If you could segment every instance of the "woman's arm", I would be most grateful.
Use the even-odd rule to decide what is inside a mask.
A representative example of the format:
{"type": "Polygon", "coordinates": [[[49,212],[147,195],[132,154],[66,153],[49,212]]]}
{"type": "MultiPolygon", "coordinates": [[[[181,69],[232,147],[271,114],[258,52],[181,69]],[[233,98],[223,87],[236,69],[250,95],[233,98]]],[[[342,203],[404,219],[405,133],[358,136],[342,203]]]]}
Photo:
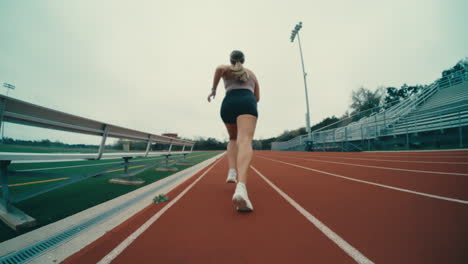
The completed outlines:
{"type": "Polygon", "coordinates": [[[214,98],[216,94],[216,90],[220,80],[224,73],[226,69],[226,67],[222,65],[217,67],[214,75],[213,84],[211,92],[208,97],[208,102],[210,102],[212,96],[214,100],[214,98]]]}
{"type": "Polygon", "coordinates": [[[216,69],[214,76],[212,89],[217,89],[218,84],[226,69],[226,67],[222,65],[220,67],[219,65],[216,69]]]}

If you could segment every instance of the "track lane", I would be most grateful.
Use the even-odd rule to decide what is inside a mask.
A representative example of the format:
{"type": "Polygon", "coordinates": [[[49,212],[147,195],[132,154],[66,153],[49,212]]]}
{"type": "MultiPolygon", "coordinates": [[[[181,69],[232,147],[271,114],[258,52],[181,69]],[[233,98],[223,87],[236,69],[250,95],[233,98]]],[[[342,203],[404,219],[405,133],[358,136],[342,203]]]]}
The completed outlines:
{"type": "MultiPolygon", "coordinates": [[[[448,202],[358,183],[324,175],[262,159],[256,155],[253,165],[264,173],[268,178],[309,211],[313,212],[332,229],[344,237],[364,254],[377,263],[464,263],[467,259],[465,243],[468,232],[465,222],[468,217],[467,205],[448,202]]],[[[359,170],[348,168],[348,175],[360,174],[359,170]]],[[[336,172],[330,164],[328,170],[336,172]]]]}
{"type": "Polygon", "coordinates": [[[414,160],[410,161],[411,160],[392,159],[378,158],[380,157],[374,158],[366,158],[362,157],[360,158],[356,158],[340,156],[320,156],[320,157],[329,159],[342,160],[364,161],[372,161],[383,162],[387,162],[391,164],[407,163],[420,164],[444,164],[445,166],[450,165],[458,164],[459,165],[468,165],[468,162],[462,162],[440,161],[433,161],[435,160],[427,161],[414,160]]]}
{"type": "Polygon", "coordinates": [[[156,222],[132,244],[111,263],[277,263],[355,263],[351,258],[311,224],[251,170],[248,184],[249,194],[254,206],[254,212],[249,214],[241,214],[235,211],[231,202],[234,185],[225,183],[225,178],[227,171],[227,161],[224,157],[225,161],[220,163],[171,208],[156,222]]]}
{"type": "Polygon", "coordinates": [[[399,151],[391,152],[381,152],[377,151],[373,152],[359,152],[360,154],[365,155],[375,156],[376,155],[381,156],[385,156],[408,157],[437,157],[460,158],[468,158],[468,150],[461,150],[457,151],[455,150],[451,150],[449,151],[403,151],[397,152],[399,151]]]}
{"type": "Polygon", "coordinates": [[[257,174],[292,206],[314,225],[331,240],[336,244],[351,257],[358,263],[363,264],[374,264],[374,263],[346,241],[318,219],[312,214],[306,210],[299,204],[279,188],[254,167],[252,165],[251,167],[257,174]]]}
{"type": "MultiPolygon", "coordinates": [[[[381,159],[396,160],[400,160],[417,161],[419,158],[422,161],[426,161],[455,162],[468,162],[468,151],[462,155],[452,155],[436,153],[431,154],[427,155],[418,155],[414,153],[395,153],[392,155],[388,155],[384,153],[374,152],[373,153],[367,152],[313,152],[296,151],[292,152],[288,152],[292,155],[309,155],[315,157],[319,156],[322,157],[339,157],[360,158],[381,159]]],[[[285,154],[285,151],[263,151],[267,152],[279,154],[285,154]]]]}
{"type": "MultiPolygon", "coordinates": [[[[468,151],[464,151],[463,154],[458,155],[454,155],[449,153],[443,152],[436,152],[429,154],[424,154],[420,155],[420,152],[416,152],[412,153],[408,152],[398,152],[394,153],[380,152],[319,152],[288,152],[293,154],[310,155],[311,157],[315,157],[319,156],[324,157],[341,157],[364,158],[374,158],[394,160],[400,160],[402,159],[410,161],[431,161],[435,160],[443,162],[468,162],[468,151]]],[[[276,153],[280,154],[285,152],[279,151],[264,151],[267,152],[276,153]]]]}
{"type": "Polygon", "coordinates": [[[357,179],[391,186],[435,195],[442,196],[455,199],[468,200],[468,177],[457,175],[445,175],[404,171],[382,169],[376,168],[362,167],[333,163],[320,162],[295,157],[289,157],[282,155],[275,156],[274,154],[266,155],[260,152],[257,157],[263,157],[276,159],[295,164],[300,164],[304,166],[327,172],[335,173],[341,175],[357,179]]]}
{"type": "Polygon", "coordinates": [[[444,163],[434,163],[439,160],[435,159],[419,162],[409,161],[401,162],[401,160],[396,161],[388,160],[374,160],[368,159],[364,160],[357,158],[348,158],[341,155],[332,156],[308,155],[303,155],[295,153],[289,154],[282,153],[281,156],[290,158],[309,159],[320,160],[326,162],[335,162],[353,164],[357,165],[372,166],[376,166],[384,168],[390,168],[408,170],[417,170],[426,171],[443,174],[445,173],[450,174],[465,174],[468,178],[468,162],[464,163],[454,163],[450,164],[444,163]]]}
{"type": "MultiPolygon", "coordinates": [[[[166,203],[161,203],[157,204],[151,204],[104,235],[78,252],[65,259],[62,263],[66,264],[77,263],[96,263],[104,257],[135,231],[149,219],[166,205],[166,203]]],[[[175,197],[191,184],[211,166],[211,164],[185,181],[168,193],[166,195],[171,199],[175,197]]]]}
{"type": "Polygon", "coordinates": [[[443,150],[421,151],[416,150],[404,151],[372,151],[368,152],[368,151],[359,152],[359,153],[364,154],[374,155],[403,156],[438,156],[436,155],[443,156],[463,156],[468,157],[468,149],[459,149],[457,150],[443,150]]]}
{"type": "Polygon", "coordinates": [[[292,155],[283,155],[282,157],[301,159],[313,161],[325,162],[337,164],[360,166],[378,167],[382,169],[389,169],[405,171],[412,170],[421,173],[445,174],[446,175],[459,175],[468,177],[468,164],[441,164],[428,162],[423,164],[417,163],[406,162],[402,163],[402,162],[397,163],[389,161],[349,160],[344,159],[341,157],[331,158],[318,156],[312,157],[292,155]]]}

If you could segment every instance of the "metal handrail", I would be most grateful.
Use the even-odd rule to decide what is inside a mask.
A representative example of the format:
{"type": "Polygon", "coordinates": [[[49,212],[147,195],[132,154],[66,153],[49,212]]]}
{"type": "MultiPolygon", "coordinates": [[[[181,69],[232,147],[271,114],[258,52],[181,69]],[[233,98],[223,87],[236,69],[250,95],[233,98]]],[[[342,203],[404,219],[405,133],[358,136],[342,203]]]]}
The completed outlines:
{"type": "MultiPolygon", "coordinates": [[[[345,119],[340,120],[333,123],[320,128],[313,131],[313,133],[319,132],[329,127],[337,124],[344,121],[344,120],[348,120],[360,115],[365,112],[373,112],[374,109],[384,109],[386,105],[390,105],[390,107],[386,110],[389,110],[393,108],[398,105],[398,102],[402,102],[404,101],[396,100],[391,102],[386,103],[382,106],[379,106],[375,107],[353,114],[345,119]]],[[[365,118],[364,116],[363,118],[365,118]]]]}
{"type": "MultiPolygon", "coordinates": [[[[346,127],[356,126],[360,123],[366,123],[366,139],[375,137],[381,134],[380,130],[394,123],[401,118],[406,115],[419,105],[424,102],[431,96],[438,91],[438,87],[436,83],[433,83],[425,88],[420,94],[417,98],[411,96],[407,98],[399,103],[384,111],[373,116],[366,117],[356,122],[350,123],[346,127]],[[370,135],[369,130],[375,130],[372,136],[370,135]],[[375,119],[370,121],[370,118],[375,119]]],[[[331,132],[335,133],[341,128],[335,128],[330,130],[320,132],[331,132]]],[[[340,137],[338,137],[339,142],[340,141],[344,140],[340,137]]],[[[352,130],[350,134],[352,134],[352,130]]]]}
{"type": "MultiPolygon", "coordinates": [[[[398,103],[391,106],[383,111],[362,118],[357,121],[352,122],[340,127],[329,128],[341,123],[344,123],[359,115],[363,115],[366,112],[370,113],[377,109],[384,109],[385,106],[375,107],[362,112],[357,113],[345,119],[333,123],[316,130],[312,132],[312,140],[314,143],[335,142],[345,141],[351,137],[353,140],[374,138],[383,134],[382,129],[388,128],[402,118],[406,116],[419,106],[424,103],[436,93],[440,90],[452,86],[468,81],[468,72],[459,71],[436,80],[431,84],[425,87],[417,96],[413,95],[398,103]],[[352,136],[357,134],[361,135],[355,138],[352,136]],[[330,141],[331,135],[334,138],[330,141]]],[[[276,148],[291,148],[303,143],[306,139],[307,135],[301,135],[290,140],[283,142],[273,142],[276,148]]]]}
{"type": "Polygon", "coordinates": [[[406,121],[409,121],[422,118],[427,118],[425,117],[430,116],[439,115],[440,113],[444,114],[444,112],[453,112],[453,110],[465,107],[468,108],[468,103],[465,103],[458,105],[447,108],[434,110],[428,109],[431,110],[429,113],[416,113],[416,115],[412,116],[412,115],[407,118],[403,119],[406,121]]]}

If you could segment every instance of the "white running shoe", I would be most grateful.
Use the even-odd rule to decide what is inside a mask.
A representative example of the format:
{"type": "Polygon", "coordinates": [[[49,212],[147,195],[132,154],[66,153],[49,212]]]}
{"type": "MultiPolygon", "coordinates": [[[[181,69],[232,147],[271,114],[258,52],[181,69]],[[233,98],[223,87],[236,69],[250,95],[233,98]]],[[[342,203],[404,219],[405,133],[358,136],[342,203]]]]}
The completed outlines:
{"type": "Polygon", "coordinates": [[[243,212],[248,212],[253,211],[253,207],[248,197],[247,191],[246,187],[244,183],[237,183],[235,191],[232,199],[234,205],[238,211],[243,212]]]}
{"type": "Polygon", "coordinates": [[[236,183],[237,181],[237,174],[235,169],[230,169],[228,173],[228,176],[226,180],[227,183],[236,183]]]}

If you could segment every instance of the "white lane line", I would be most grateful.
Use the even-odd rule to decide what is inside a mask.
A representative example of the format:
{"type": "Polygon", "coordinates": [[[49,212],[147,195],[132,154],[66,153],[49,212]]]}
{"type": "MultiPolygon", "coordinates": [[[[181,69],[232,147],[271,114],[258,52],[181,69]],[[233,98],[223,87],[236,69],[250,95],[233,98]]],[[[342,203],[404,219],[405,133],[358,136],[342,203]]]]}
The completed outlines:
{"type": "Polygon", "coordinates": [[[275,190],[300,213],[315,226],[325,235],[331,240],[347,254],[352,258],[358,263],[363,264],[369,264],[374,263],[366,257],[355,248],[334,232],[295,201],[270,181],[261,173],[254,167],[250,166],[253,170],[275,190]]]}
{"type": "MultiPolygon", "coordinates": [[[[461,156],[428,156],[430,155],[425,156],[407,155],[380,155],[377,153],[372,153],[372,156],[368,151],[367,155],[357,154],[353,156],[366,157],[375,157],[382,158],[380,157],[391,158],[409,158],[428,159],[445,159],[443,158],[450,159],[458,158],[461,159],[468,159],[468,156],[465,155],[461,156]]],[[[316,154],[317,155],[312,154],[310,155],[314,157],[325,156],[330,157],[330,155],[316,154]]]]}
{"type": "Polygon", "coordinates": [[[425,156],[407,155],[380,155],[377,153],[376,153],[372,155],[360,155],[358,156],[367,157],[380,157],[399,158],[403,158],[401,157],[407,158],[411,158],[426,159],[424,158],[431,159],[452,159],[457,158],[464,159],[468,159],[468,156],[465,155],[461,156],[428,156],[430,155],[425,156]]]}
{"type": "Polygon", "coordinates": [[[297,159],[309,161],[314,161],[328,163],[343,165],[354,166],[360,167],[373,168],[391,170],[402,171],[411,172],[422,173],[431,174],[452,175],[464,176],[468,176],[468,174],[464,173],[447,172],[431,171],[415,170],[409,169],[405,169],[389,167],[366,165],[350,163],[338,162],[322,160],[314,159],[303,158],[293,157],[283,157],[281,158],[297,159]]]}
{"type": "Polygon", "coordinates": [[[299,165],[278,160],[267,158],[260,156],[257,157],[277,162],[304,169],[336,177],[353,181],[363,183],[380,187],[399,191],[418,195],[447,201],[459,203],[464,204],[468,204],[468,201],[459,199],[457,199],[425,193],[410,190],[402,188],[381,184],[373,182],[366,181],[353,178],[332,173],[306,167],[299,165]]]}
{"type": "Polygon", "coordinates": [[[119,255],[132,243],[156,221],[171,207],[182,197],[197,183],[221,160],[223,157],[222,155],[218,160],[191,184],[185,189],[175,198],[153,216],[122,242],[108,254],[102,259],[97,264],[102,264],[109,263],[115,259],[119,255]]]}
{"type": "Polygon", "coordinates": [[[468,164],[468,162],[448,162],[428,161],[420,161],[400,160],[394,160],[378,159],[358,158],[337,157],[335,156],[317,156],[320,158],[326,158],[341,159],[358,160],[377,161],[393,162],[412,163],[435,164],[468,164]]]}
{"type": "Polygon", "coordinates": [[[457,150],[449,149],[431,150],[399,150],[397,151],[393,150],[385,151],[362,151],[364,152],[371,153],[369,152],[386,153],[415,153],[420,152],[424,153],[424,152],[428,153],[433,152],[463,152],[461,153],[465,152],[465,154],[468,150],[467,148],[462,148],[464,149],[455,149],[457,150]]]}

